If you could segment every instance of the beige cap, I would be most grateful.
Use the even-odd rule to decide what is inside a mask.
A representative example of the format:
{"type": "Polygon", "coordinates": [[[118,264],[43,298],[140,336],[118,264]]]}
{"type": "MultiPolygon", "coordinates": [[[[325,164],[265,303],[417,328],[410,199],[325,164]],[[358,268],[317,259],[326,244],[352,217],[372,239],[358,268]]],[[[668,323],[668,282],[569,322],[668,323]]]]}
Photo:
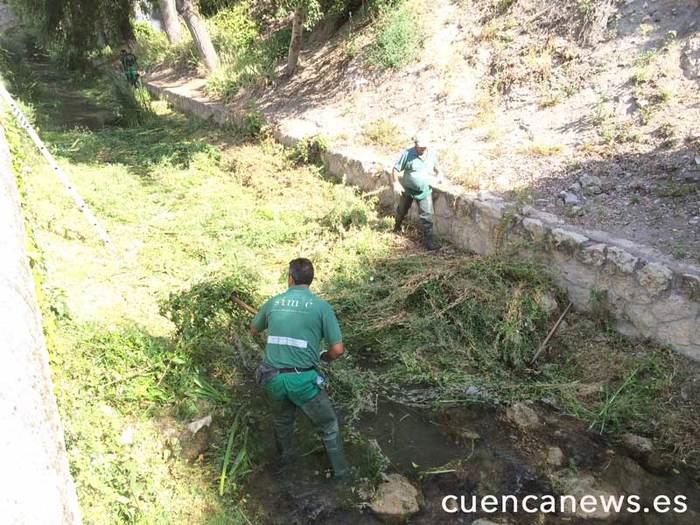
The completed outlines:
{"type": "Polygon", "coordinates": [[[428,147],[429,139],[427,134],[421,131],[420,131],[416,133],[414,137],[414,141],[416,146],[422,148],[426,148],[428,147]]]}

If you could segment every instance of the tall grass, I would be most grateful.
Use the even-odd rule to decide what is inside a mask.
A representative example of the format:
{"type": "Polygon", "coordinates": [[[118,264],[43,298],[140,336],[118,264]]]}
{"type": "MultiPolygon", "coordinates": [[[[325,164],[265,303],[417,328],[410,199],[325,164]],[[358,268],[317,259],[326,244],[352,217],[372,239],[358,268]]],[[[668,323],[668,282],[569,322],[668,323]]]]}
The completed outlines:
{"type": "Polygon", "coordinates": [[[417,2],[406,2],[397,7],[389,7],[381,9],[375,32],[374,42],[369,46],[368,57],[370,63],[383,68],[390,69],[402,67],[416,58],[419,54],[425,34],[421,13],[421,4],[417,2]]]}

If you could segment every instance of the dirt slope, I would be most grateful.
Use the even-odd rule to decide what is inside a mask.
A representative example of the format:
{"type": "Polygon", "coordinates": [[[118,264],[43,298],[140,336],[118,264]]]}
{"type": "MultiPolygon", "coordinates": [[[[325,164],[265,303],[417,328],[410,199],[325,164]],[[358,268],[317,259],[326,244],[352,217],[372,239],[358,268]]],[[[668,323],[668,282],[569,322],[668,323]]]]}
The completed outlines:
{"type": "Polygon", "coordinates": [[[510,2],[435,0],[423,17],[428,30],[420,60],[398,71],[382,72],[367,66],[364,45],[370,41],[372,26],[343,28],[329,41],[309,45],[302,56],[301,72],[289,81],[281,81],[259,93],[242,93],[233,104],[245,104],[253,96],[265,114],[277,121],[300,120],[341,145],[365,144],[391,159],[397,154],[402,137],[391,137],[391,148],[367,140],[362,132],[380,120],[396,125],[405,141],[419,126],[431,131],[450,177],[467,188],[491,190],[568,217],[570,221],[656,247],[682,260],[700,262],[700,94],[700,2],[675,0],[613,2],[609,13],[598,2],[525,0],[510,2]],[[561,191],[570,192],[566,206],[561,191]]]}

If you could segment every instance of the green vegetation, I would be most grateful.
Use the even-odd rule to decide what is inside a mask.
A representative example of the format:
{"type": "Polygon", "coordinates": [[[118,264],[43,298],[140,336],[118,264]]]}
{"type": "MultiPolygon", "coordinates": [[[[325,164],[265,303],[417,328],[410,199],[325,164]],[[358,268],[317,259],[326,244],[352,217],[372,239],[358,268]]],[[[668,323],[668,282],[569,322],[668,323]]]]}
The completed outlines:
{"type": "Polygon", "coordinates": [[[328,150],[328,139],[321,135],[313,135],[302,138],[291,151],[291,158],[301,164],[314,164],[318,166],[322,166],[322,160],[321,155],[328,150]]]}
{"type": "Polygon", "coordinates": [[[421,13],[423,7],[420,2],[406,2],[397,7],[380,9],[379,19],[377,24],[375,40],[370,46],[368,53],[369,63],[384,68],[398,68],[407,64],[418,56],[424,37],[424,30],[421,13]]]}
{"type": "MultiPolygon", "coordinates": [[[[105,79],[74,87],[91,102],[122,111],[114,126],[96,130],[74,129],[58,120],[51,90],[65,87],[53,78],[51,88],[20,65],[12,62],[14,86],[27,85],[25,107],[40,118],[42,135],[114,240],[111,251],[100,245],[51,172],[5,115],[0,116],[8,129],[23,190],[25,210],[36,247],[31,253],[39,288],[58,402],[66,432],[69,457],[87,523],[255,523],[259,501],[246,494],[246,483],[270,462],[272,447],[266,408],[250,377],[259,355],[260,342],[247,335],[248,315],[230,304],[231,291],[253,306],[284,288],[286,263],[298,255],[313,258],[318,273],[314,288],[337,307],[349,353],[330,370],[330,389],[351,423],[384,396],[414,404],[438,406],[471,402],[466,387],[477,386],[484,394],[480,402],[546,398],[601,432],[632,430],[659,436],[682,459],[698,464],[698,421],[673,386],[679,384],[678,356],[659,346],[626,340],[608,331],[605,295],[598,292],[592,319],[573,313],[535,366],[530,363],[566,300],[541,267],[504,253],[485,258],[465,254],[417,255],[390,235],[391,219],[377,215],[376,201],[327,179],[319,163],[328,142],[322,137],[309,137],[287,150],[265,136],[261,115],[251,112],[242,130],[222,130],[175,115],[164,105],[109,85],[105,79]],[[208,449],[191,456],[177,436],[186,423],[206,415],[214,417],[208,449]],[[581,394],[579,386],[600,383],[599,394],[581,394]]],[[[351,429],[347,434],[363,476],[376,479],[389,460],[351,429]]],[[[306,439],[308,460],[324,465],[317,442],[306,439]]],[[[495,120],[493,100],[485,97],[480,107],[484,121],[495,120]]],[[[477,186],[481,166],[466,175],[477,186]]],[[[252,27],[221,16],[232,27],[252,27]]],[[[375,138],[392,134],[381,127],[375,138]]]]}
{"type": "Polygon", "coordinates": [[[406,145],[411,140],[394,124],[384,119],[380,119],[368,123],[363,126],[362,135],[367,144],[383,146],[393,148],[399,148],[406,145]]]}
{"type": "Polygon", "coordinates": [[[136,45],[135,53],[138,58],[140,67],[148,70],[158,65],[186,68],[196,68],[200,60],[189,32],[182,30],[183,41],[176,45],[171,45],[164,32],[156,31],[148,22],[136,22],[134,26],[136,45]]]}
{"type": "Polygon", "coordinates": [[[242,337],[250,317],[232,307],[227,297],[233,289],[251,304],[261,304],[262,298],[282,289],[286,262],[302,253],[316,260],[320,287],[334,276],[335,265],[360,265],[369,257],[386,253],[389,239],[387,222],[377,217],[372,201],[360,197],[354,190],[322,180],[316,167],[300,165],[298,155],[271,142],[225,142],[226,133],[169,113],[163,103],[151,103],[153,115],[130,128],[114,127],[96,131],[59,129],[63,123],[52,120],[50,91],[38,88],[31,102],[36,112],[50,117],[42,121],[43,136],[110,233],[114,244],[112,252],[101,246],[52,173],[34,152],[27,139],[3,116],[3,126],[9,126],[17,172],[33,174],[24,180],[26,215],[43,254],[36,253],[34,267],[42,281],[42,303],[58,400],[65,429],[71,465],[87,523],[172,523],[216,521],[230,523],[256,522],[241,485],[253,465],[264,465],[271,447],[263,406],[250,380],[250,367],[256,360],[257,343],[242,337]],[[210,446],[201,461],[192,467],[169,429],[176,428],[176,438],[185,423],[208,414],[214,417],[210,446]]]}

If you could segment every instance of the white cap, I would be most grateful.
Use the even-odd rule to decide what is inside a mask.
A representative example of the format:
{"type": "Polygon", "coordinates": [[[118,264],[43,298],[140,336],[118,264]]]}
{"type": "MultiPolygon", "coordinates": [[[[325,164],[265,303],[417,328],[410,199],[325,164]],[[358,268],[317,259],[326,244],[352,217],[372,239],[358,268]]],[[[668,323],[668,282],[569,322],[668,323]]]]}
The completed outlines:
{"type": "Polygon", "coordinates": [[[415,145],[420,148],[426,148],[428,147],[429,139],[426,133],[420,131],[415,134],[414,139],[415,145]]]}

